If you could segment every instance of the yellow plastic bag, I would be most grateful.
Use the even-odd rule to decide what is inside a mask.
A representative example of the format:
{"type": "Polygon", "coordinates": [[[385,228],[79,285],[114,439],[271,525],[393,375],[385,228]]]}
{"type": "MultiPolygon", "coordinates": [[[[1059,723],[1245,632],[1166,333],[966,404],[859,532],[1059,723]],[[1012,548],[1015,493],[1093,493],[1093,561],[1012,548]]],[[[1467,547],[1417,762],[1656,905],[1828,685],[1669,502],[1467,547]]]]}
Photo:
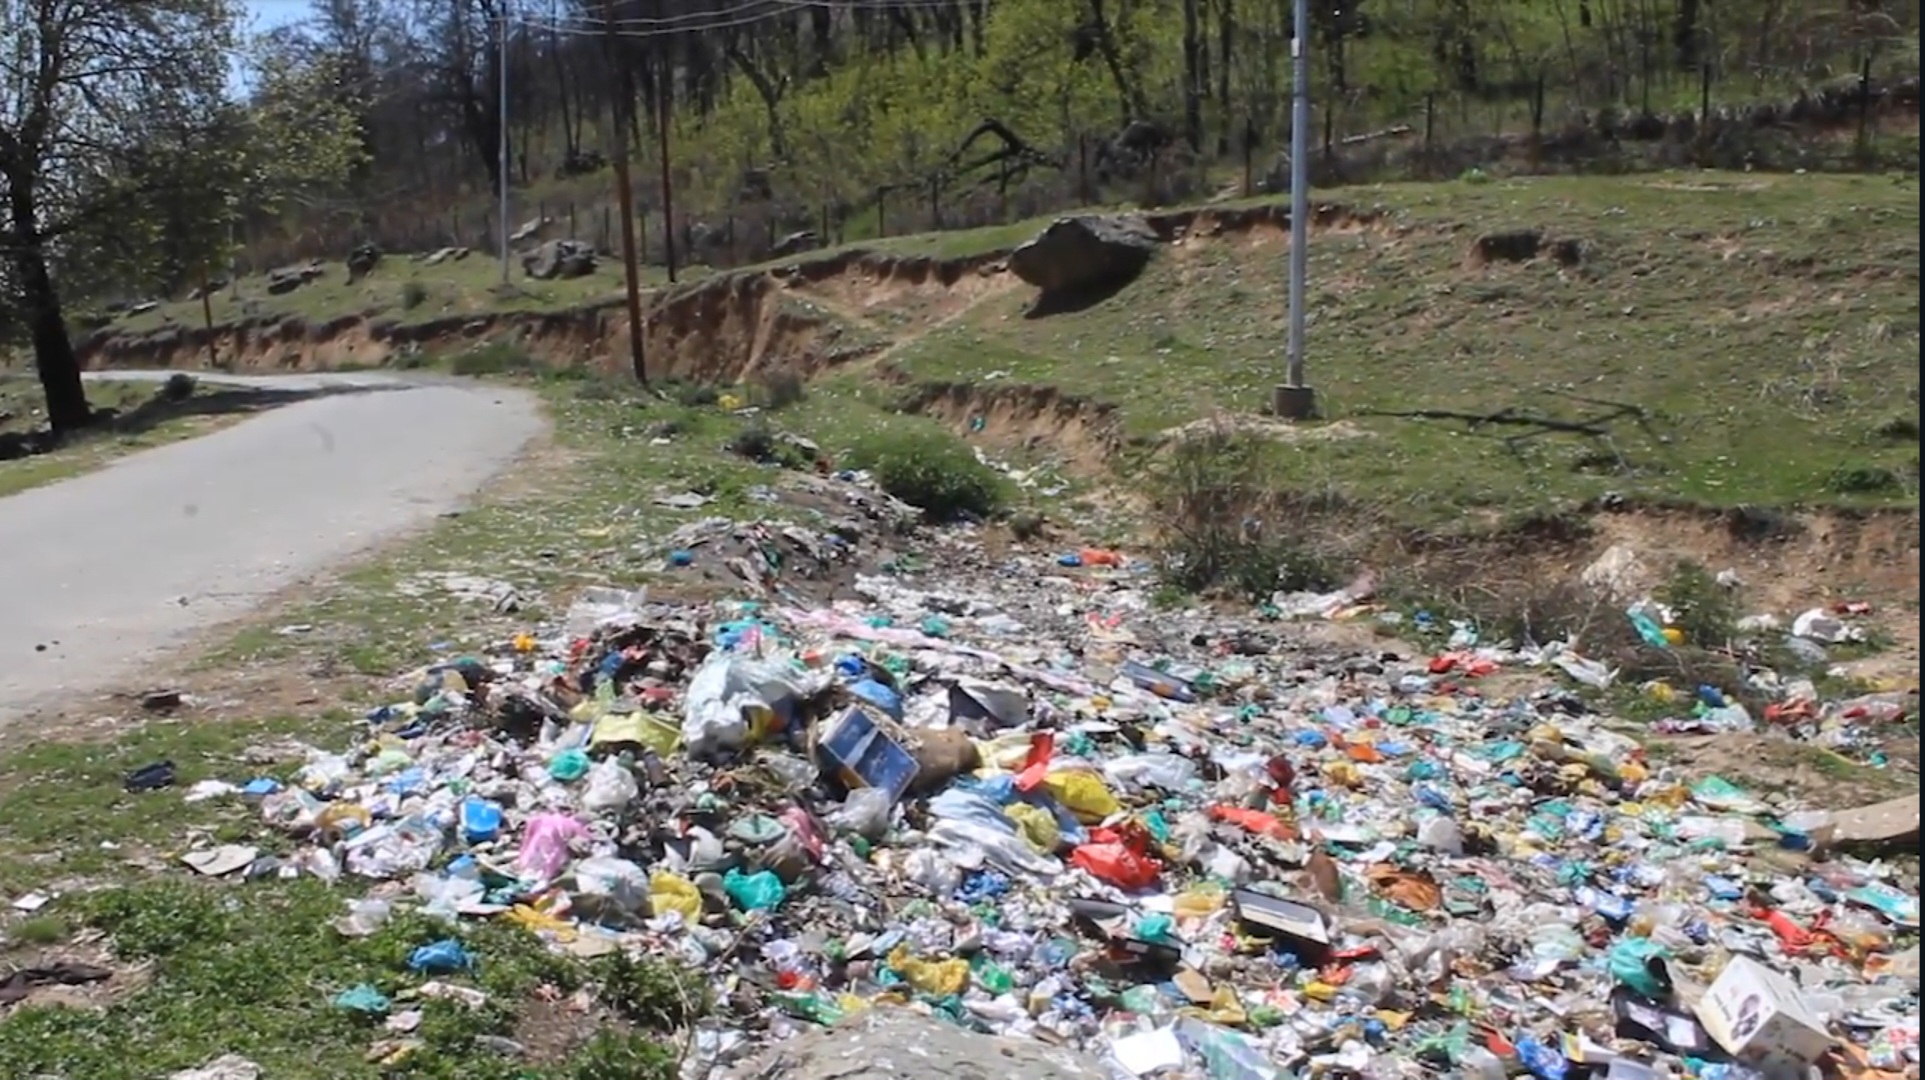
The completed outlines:
{"type": "Polygon", "coordinates": [[[1085,824],[1096,824],[1121,810],[1121,804],[1100,778],[1093,773],[1076,770],[1050,771],[1046,776],[1044,785],[1053,797],[1085,824]]]}
{"type": "Polygon", "coordinates": [[[666,758],[679,747],[681,735],[679,727],[660,718],[646,713],[637,712],[626,714],[605,714],[595,721],[588,744],[596,747],[611,744],[637,744],[666,758]]]}
{"type": "Polygon", "coordinates": [[[669,872],[655,872],[650,879],[650,899],[652,912],[657,917],[672,912],[680,913],[685,923],[692,925],[699,923],[703,908],[703,898],[698,888],[689,880],[669,872]]]}
{"type": "Polygon", "coordinates": [[[959,995],[967,985],[969,974],[969,964],[961,959],[938,961],[921,960],[910,955],[906,946],[898,946],[889,956],[889,967],[899,975],[910,985],[921,992],[935,996],[959,995]]]}
{"type": "Polygon", "coordinates": [[[1223,907],[1227,896],[1221,888],[1214,885],[1204,884],[1190,889],[1175,898],[1173,908],[1175,916],[1180,919],[1206,918],[1223,907]]]}
{"type": "Polygon", "coordinates": [[[1027,803],[1017,803],[1007,808],[1004,812],[1017,826],[1020,835],[1038,852],[1048,854],[1055,852],[1062,844],[1061,830],[1054,816],[1045,809],[1027,803]]]}
{"type": "Polygon", "coordinates": [[[511,908],[507,915],[508,919],[534,934],[547,933],[562,942],[573,942],[578,936],[578,932],[572,924],[525,904],[518,904],[511,908]]]}

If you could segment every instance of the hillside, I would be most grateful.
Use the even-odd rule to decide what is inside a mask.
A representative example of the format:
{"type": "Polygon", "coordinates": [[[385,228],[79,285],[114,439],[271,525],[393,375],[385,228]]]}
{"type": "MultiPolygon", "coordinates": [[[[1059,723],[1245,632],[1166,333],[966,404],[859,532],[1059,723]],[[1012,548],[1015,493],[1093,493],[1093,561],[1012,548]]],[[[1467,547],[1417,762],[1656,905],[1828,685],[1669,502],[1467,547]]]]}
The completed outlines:
{"type": "MultiPolygon", "coordinates": [[[[1546,178],[1361,187],[1322,192],[1312,242],[1310,371],[1331,422],[1295,435],[1284,461],[1292,482],[1392,498],[1420,519],[1575,504],[1610,494],[1705,505],[1915,505],[1918,314],[1917,183],[1870,177],[1679,173],[1630,178],[1546,178]],[[1542,234],[1542,252],[1517,262],[1480,253],[1479,237],[1521,229],[1542,234]]],[[[1039,224],[911,238],[698,278],[654,291],[647,354],[655,377],[729,383],[757,371],[790,368],[879,404],[905,404],[1010,446],[1038,436],[1088,473],[1214,411],[1255,413],[1280,375],[1286,222],[1281,207],[1256,200],[1154,215],[1168,249],[1122,293],[1082,310],[1031,318],[1034,292],[1005,271],[999,257],[1039,224]]],[[[278,298],[243,280],[215,308],[221,357],[252,367],[374,364],[506,333],[548,364],[626,366],[616,269],[559,287],[536,282],[504,305],[488,286],[492,265],[473,259],[441,271],[393,259],[357,287],[318,283],[278,298]]],[[[195,364],[206,351],[199,304],[166,305],[106,328],[89,345],[95,363],[195,364]]]]}

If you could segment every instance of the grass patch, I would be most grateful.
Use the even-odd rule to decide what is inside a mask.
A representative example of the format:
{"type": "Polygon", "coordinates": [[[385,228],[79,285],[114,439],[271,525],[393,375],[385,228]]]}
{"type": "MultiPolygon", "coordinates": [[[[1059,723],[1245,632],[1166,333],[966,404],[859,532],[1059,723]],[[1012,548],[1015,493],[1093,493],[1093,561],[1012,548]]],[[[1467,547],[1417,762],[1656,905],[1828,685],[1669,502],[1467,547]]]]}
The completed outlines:
{"type": "Polygon", "coordinates": [[[164,399],[162,384],[100,380],[87,383],[88,399],[96,409],[113,409],[120,415],[93,429],[73,434],[50,451],[6,458],[6,444],[35,436],[45,428],[44,402],[38,380],[32,375],[0,373],[0,497],[93,471],[121,457],[143,450],[206,433],[245,417],[244,410],[198,412],[192,393],[164,399]]]}
{"type": "Polygon", "coordinates": [[[793,436],[813,442],[833,464],[853,465],[866,445],[909,471],[928,467],[929,499],[940,507],[999,508],[1007,492],[1000,476],[975,461],[967,446],[932,421],[891,414],[836,384],[819,384],[777,412],[723,410],[724,395],[746,403],[754,389],[665,383],[660,396],[624,379],[606,379],[580,372],[523,372],[515,349],[491,345],[463,354],[488,358],[482,367],[539,391],[554,421],[554,451],[531,465],[521,481],[484,494],[479,503],[400,549],[351,569],[310,601],[239,633],[201,660],[207,670],[295,661],[323,673],[352,673],[381,678],[506,639],[531,622],[558,615],[577,589],[593,583],[632,588],[659,580],[663,567],[662,541],[680,526],[718,514],[752,520],[770,513],[758,490],[781,483],[786,473],[816,465],[793,436]],[[491,598],[466,596],[448,586],[465,578],[486,578],[514,589],[516,611],[497,610],[491,598]],[[660,505],[658,497],[694,492],[711,500],[693,509],[660,505]]]}
{"type": "MultiPolygon", "coordinates": [[[[1706,505],[1916,505],[1915,446],[1890,424],[1892,387],[1915,385],[1918,347],[1918,208],[1916,183],[1880,177],[1694,173],[1623,177],[1555,177],[1380,186],[1319,192],[1319,201],[1351,208],[1358,218],[1312,236],[1308,373],[1331,424],[1305,426],[1279,458],[1279,483],[1300,490],[1334,488],[1424,525],[1488,523],[1525,510],[1576,506],[1609,493],[1706,505]],[[1474,239],[1487,232],[1526,228],[1577,242],[1575,264],[1546,255],[1521,263],[1479,260],[1474,239]]],[[[1028,318],[1032,291],[1014,288],[895,352],[891,360],[914,378],[1055,385],[1118,406],[1126,434],[1145,439],[1220,409],[1257,412],[1278,377],[1285,304],[1280,233],[1266,230],[1171,248],[1116,297],[1081,310],[1028,318]]]]}
{"type": "Polygon", "coordinates": [[[920,430],[882,430],[862,435],[850,442],[843,460],[849,466],[870,471],[883,491],[923,511],[928,518],[939,522],[989,518],[1005,508],[1009,495],[1005,481],[999,474],[978,460],[966,443],[948,433],[931,428],[920,430]]]}

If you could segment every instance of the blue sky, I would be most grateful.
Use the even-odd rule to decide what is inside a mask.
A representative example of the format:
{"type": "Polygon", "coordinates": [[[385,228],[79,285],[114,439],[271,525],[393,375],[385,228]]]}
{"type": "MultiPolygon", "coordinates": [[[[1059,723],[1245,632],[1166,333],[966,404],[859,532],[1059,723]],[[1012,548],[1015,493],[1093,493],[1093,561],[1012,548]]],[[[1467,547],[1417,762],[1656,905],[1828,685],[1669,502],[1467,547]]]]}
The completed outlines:
{"type": "Polygon", "coordinates": [[[306,14],[309,8],[308,0],[242,0],[248,11],[255,30],[263,30],[301,18],[306,14]]]}

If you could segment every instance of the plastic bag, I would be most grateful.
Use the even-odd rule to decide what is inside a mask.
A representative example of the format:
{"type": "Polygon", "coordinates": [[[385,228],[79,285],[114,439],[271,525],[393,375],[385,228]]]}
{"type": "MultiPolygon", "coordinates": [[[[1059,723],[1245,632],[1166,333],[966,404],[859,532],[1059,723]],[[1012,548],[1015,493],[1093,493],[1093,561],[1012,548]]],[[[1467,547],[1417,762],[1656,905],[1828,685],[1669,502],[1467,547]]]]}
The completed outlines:
{"type": "Polygon", "coordinates": [[[889,791],[881,788],[860,788],[850,793],[840,808],[829,815],[828,822],[836,831],[861,836],[872,841],[882,838],[888,831],[893,813],[894,804],[889,791]]]}
{"type": "Polygon", "coordinates": [[[1053,770],[1046,775],[1044,785],[1054,798],[1086,824],[1098,823],[1121,810],[1121,804],[1097,774],[1080,770],[1053,770]]]}
{"type": "Polygon", "coordinates": [[[649,877],[649,899],[653,916],[660,917],[672,913],[680,915],[685,924],[699,924],[703,909],[703,898],[697,886],[686,878],[670,873],[659,871],[649,877]]]}
{"type": "Polygon", "coordinates": [[[723,883],[726,894],[741,908],[751,911],[775,909],[786,899],[786,888],[776,875],[768,871],[759,871],[749,874],[744,874],[738,870],[731,869],[724,877],[723,883]]]}
{"type": "Polygon", "coordinates": [[[639,786],[629,769],[618,760],[611,758],[599,762],[588,774],[586,789],[581,800],[583,808],[594,814],[606,816],[616,814],[627,806],[639,793],[639,786]]]}
{"type": "Polygon", "coordinates": [[[522,873],[543,881],[553,880],[569,862],[571,842],[587,839],[588,833],[582,823],[567,815],[555,813],[540,813],[531,817],[526,824],[517,860],[517,868],[522,873]]]}
{"type": "Polygon", "coordinates": [[[1173,792],[1183,792],[1196,777],[1196,765],[1188,759],[1172,753],[1154,752],[1128,755],[1107,761],[1103,766],[1104,774],[1113,782],[1141,787],[1153,787],[1173,792]]]}
{"type": "Polygon", "coordinates": [[[577,902],[589,907],[599,907],[604,915],[612,908],[616,913],[631,914],[643,911],[651,896],[651,880],[647,872],[633,862],[611,856],[596,856],[585,859],[575,867],[573,875],[576,887],[575,894],[577,902]]]}
{"type": "Polygon", "coordinates": [[[691,754],[699,757],[723,751],[739,750],[750,742],[750,710],[772,711],[779,720],[786,718],[795,700],[808,695],[818,677],[797,671],[787,653],[761,659],[723,652],[712,653],[697,670],[688,684],[681,735],[691,754]]]}
{"type": "Polygon", "coordinates": [[[921,960],[910,955],[906,945],[899,945],[888,957],[888,966],[918,991],[938,997],[960,994],[967,986],[970,973],[968,963],[960,958],[938,961],[921,960]]]}
{"type": "Polygon", "coordinates": [[[1608,952],[1607,967],[1612,979],[1646,998],[1662,999],[1668,995],[1665,985],[1652,969],[1654,965],[1661,965],[1668,955],[1662,946],[1648,938],[1626,937],[1616,942],[1608,952]]]}
{"type": "Polygon", "coordinates": [[[1063,837],[1054,815],[1048,810],[1027,803],[1017,803],[1007,807],[1004,812],[1016,825],[1021,836],[1040,854],[1054,854],[1062,845],[1063,837]]]}
{"type": "Polygon", "coordinates": [[[1160,874],[1160,868],[1154,860],[1133,850],[1124,844],[1116,842],[1088,843],[1075,849],[1071,856],[1071,864],[1108,883],[1127,890],[1143,889],[1155,884],[1160,874]]]}

